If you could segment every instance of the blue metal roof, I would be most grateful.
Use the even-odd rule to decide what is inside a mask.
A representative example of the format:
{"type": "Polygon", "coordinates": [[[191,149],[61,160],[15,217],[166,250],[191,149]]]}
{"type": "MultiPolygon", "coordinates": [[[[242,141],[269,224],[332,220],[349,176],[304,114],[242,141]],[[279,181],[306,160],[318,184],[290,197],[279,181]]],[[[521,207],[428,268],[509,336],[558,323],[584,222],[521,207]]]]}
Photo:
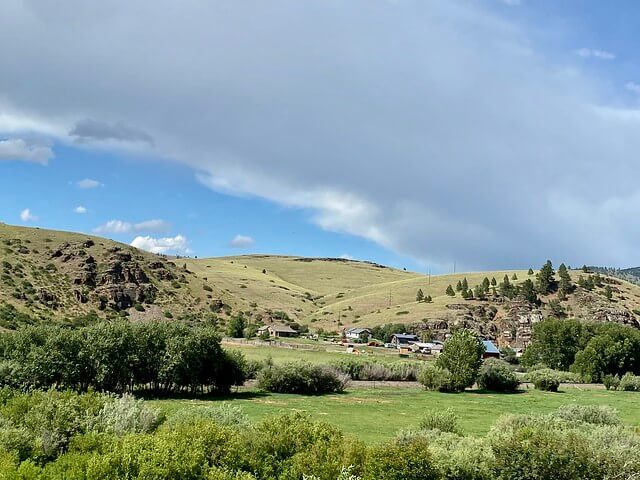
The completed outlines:
{"type": "Polygon", "coordinates": [[[501,353],[497,347],[492,341],[488,340],[483,340],[482,342],[485,348],[485,353],[497,354],[501,353]]]}

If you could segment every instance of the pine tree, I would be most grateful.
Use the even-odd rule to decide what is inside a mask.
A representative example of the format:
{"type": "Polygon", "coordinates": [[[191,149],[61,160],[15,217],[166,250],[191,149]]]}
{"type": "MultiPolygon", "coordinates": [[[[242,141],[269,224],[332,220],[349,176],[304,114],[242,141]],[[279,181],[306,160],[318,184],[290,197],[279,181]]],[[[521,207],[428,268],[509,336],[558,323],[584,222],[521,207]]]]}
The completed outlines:
{"type": "Polygon", "coordinates": [[[590,273],[588,267],[585,265],[583,265],[582,270],[583,273],[590,273]]]}
{"type": "Polygon", "coordinates": [[[418,289],[418,290],[416,294],[416,302],[420,303],[421,302],[424,300],[424,294],[422,290],[423,289],[418,289]]]}
{"type": "Polygon", "coordinates": [[[514,294],[514,289],[510,282],[508,275],[505,274],[503,281],[499,286],[500,292],[501,295],[506,297],[509,298],[513,298],[514,294]]]}
{"type": "Polygon", "coordinates": [[[604,294],[605,296],[608,300],[612,300],[613,294],[613,293],[612,289],[610,285],[606,285],[604,290],[604,294]]]}
{"type": "Polygon", "coordinates": [[[474,295],[472,290],[471,289],[467,289],[469,290],[466,290],[467,294],[466,299],[468,300],[472,300],[474,299],[474,295]]]}
{"type": "Polygon", "coordinates": [[[482,286],[484,293],[488,293],[490,285],[490,282],[488,278],[486,277],[485,276],[482,282],[482,286]]]}
{"type": "Polygon", "coordinates": [[[468,290],[469,288],[468,282],[466,278],[467,277],[465,277],[462,282],[462,289],[464,290],[468,290]]]}
{"type": "Polygon", "coordinates": [[[475,298],[479,299],[483,299],[485,295],[485,290],[483,285],[482,284],[478,284],[474,289],[473,293],[475,298]]]}
{"type": "Polygon", "coordinates": [[[491,282],[491,286],[495,286],[493,287],[497,286],[497,282],[495,278],[496,277],[492,277],[491,282]]]}
{"type": "Polygon", "coordinates": [[[518,279],[517,275],[518,274],[514,273],[511,278],[511,279],[515,281],[516,280],[518,279]]]}
{"type": "Polygon", "coordinates": [[[537,286],[539,293],[544,294],[551,293],[549,292],[553,291],[556,285],[556,281],[554,277],[554,272],[552,264],[550,260],[548,260],[541,269],[537,276],[537,280],[538,284],[537,286]]]}
{"type": "Polygon", "coordinates": [[[449,296],[455,296],[455,291],[454,291],[452,286],[450,285],[449,284],[446,290],[446,294],[449,296]]]}
{"type": "Polygon", "coordinates": [[[565,295],[569,293],[574,289],[571,282],[571,278],[565,265],[563,263],[558,267],[559,285],[559,290],[565,295]]]}
{"type": "Polygon", "coordinates": [[[426,295],[428,296],[425,296],[424,301],[426,303],[432,303],[433,300],[431,296],[430,295],[426,295]]]}
{"type": "Polygon", "coordinates": [[[521,286],[520,293],[523,298],[528,302],[533,304],[537,304],[538,300],[533,281],[530,279],[526,279],[521,286]]]}
{"type": "Polygon", "coordinates": [[[459,292],[463,290],[463,288],[462,284],[460,280],[457,281],[459,282],[457,282],[455,290],[459,292]]]}
{"type": "Polygon", "coordinates": [[[529,268],[528,273],[529,276],[534,274],[534,272],[532,268],[529,268]]]}
{"type": "Polygon", "coordinates": [[[461,295],[463,299],[468,299],[470,290],[462,290],[461,295]]]}

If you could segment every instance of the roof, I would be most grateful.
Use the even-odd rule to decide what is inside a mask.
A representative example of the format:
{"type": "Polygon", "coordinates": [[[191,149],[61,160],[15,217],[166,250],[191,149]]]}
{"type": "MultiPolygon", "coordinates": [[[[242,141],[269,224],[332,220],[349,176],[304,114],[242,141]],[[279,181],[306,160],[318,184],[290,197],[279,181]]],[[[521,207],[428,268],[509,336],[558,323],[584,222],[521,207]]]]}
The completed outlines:
{"type": "Polygon", "coordinates": [[[418,340],[418,335],[408,334],[404,333],[406,334],[393,334],[392,337],[396,337],[396,339],[401,340],[418,340]]]}
{"type": "Polygon", "coordinates": [[[482,342],[485,348],[485,353],[495,354],[499,354],[500,352],[496,345],[491,341],[489,340],[483,340],[482,342]]]}
{"type": "Polygon", "coordinates": [[[372,332],[369,329],[365,328],[350,328],[345,331],[348,333],[358,335],[365,332],[370,333],[372,332]]]}
{"type": "Polygon", "coordinates": [[[265,327],[267,327],[272,329],[277,332],[286,333],[298,333],[297,331],[288,326],[284,325],[269,325],[265,327]]]}

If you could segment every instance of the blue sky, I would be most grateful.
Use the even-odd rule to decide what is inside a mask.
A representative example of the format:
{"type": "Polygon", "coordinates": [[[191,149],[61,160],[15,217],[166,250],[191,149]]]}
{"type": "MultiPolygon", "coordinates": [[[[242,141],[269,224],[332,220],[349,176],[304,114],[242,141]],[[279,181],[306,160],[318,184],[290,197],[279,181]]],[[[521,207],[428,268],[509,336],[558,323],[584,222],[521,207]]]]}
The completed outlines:
{"type": "Polygon", "coordinates": [[[640,149],[640,59],[636,48],[640,26],[640,4],[633,2],[523,0],[343,1],[289,0],[229,2],[186,0],[177,9],[171,1],[140,0],[135,10],[115,0],[92,4],[76,1],[6,0],[0,9],[0,222],[95,233],[155,251],[203,256],[266,253],[357,258],[420,271],[475,270],[537,266],[549,257],[557,263],[629,266],[638,264],[640,225],[634,219],[640,205],[636,152],[640,149]],[[81,188],[78,181],[94,180],[93,188],[81,188]]]}

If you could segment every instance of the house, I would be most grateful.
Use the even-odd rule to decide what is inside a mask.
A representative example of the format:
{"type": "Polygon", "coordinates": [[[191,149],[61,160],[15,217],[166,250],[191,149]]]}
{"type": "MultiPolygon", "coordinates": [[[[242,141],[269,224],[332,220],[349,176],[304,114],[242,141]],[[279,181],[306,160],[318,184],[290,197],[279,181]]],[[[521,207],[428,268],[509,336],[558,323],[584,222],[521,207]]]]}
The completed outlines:
{"type": "Polygon", "coordinates": [[[399,349],[404,348],[408,348],[412,344],[419,341],[418,335],[404,333],[402,334],[393,334],[391,338],[391,343],[395,348],[399,349]]]}
{"type": "Polygon", "coordinates": [[[482,342],[485,348],[485,351],[482,356],[483,359],[488,358],[500,358],[500,352],[498,348],[492,341],[488,340],[483,340],[482,342]]]}
{"type": "Polygon", "coordinates": [[[278,338],[283,337],[291,337],[298,336],[298,332],[290,327],[285,325],[266,325],[259,328],[257,332],[259,336],[267,332],[270,337],[278,338]]]}
{"type": "Polygon", "coordinates": [[[437,341],[431,342],[416,342],[410,345],[414,353],[430,354],[437,355],[441,352],[443,347],[442,343],[437,341]]]}
{"type": "Polygon", "coordinates": [[[353,327],[344,330],[345,336],[347,340],[356,341],[364,340],[370,338],[372,334],[371,330],[364,328],[357,328],[353,327]]]}

